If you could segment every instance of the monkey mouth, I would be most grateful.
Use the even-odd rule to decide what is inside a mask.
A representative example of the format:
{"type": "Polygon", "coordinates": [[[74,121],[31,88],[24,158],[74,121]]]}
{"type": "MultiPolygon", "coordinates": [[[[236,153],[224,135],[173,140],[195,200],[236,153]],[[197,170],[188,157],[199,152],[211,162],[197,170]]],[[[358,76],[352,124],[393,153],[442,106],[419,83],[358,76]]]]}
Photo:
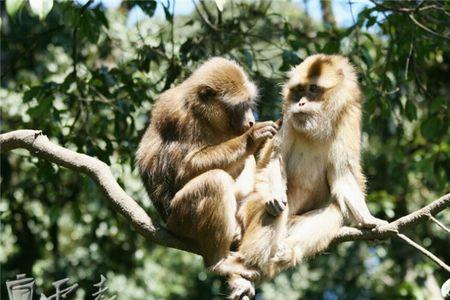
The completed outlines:
{"type": "Polygon", "coordinates": [[[299,121],[305,121],[310,118],[313,117],[313,113],[312,112],[302,111],[297,111],[293,113],[293,118],[294,118],[299,121]]]}

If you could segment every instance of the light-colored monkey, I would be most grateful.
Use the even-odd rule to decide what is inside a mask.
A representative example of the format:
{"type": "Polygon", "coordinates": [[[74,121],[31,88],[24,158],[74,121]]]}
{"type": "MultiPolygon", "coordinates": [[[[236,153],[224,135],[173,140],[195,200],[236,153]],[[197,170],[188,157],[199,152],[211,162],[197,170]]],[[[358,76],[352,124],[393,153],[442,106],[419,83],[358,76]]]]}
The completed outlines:
{"type": "MultiPolygon", "coordinates": [[[[277,136],[266,144],[263,150],[263,159],[258,164],[256,190],[245,201],[239,212],[245,232],[238,252],[242,263],[259,270],[261,277],[253,279],[272,277],[282,269],[289,267],[324,250],[329,244],[345,220],[354,219],[358,226],[370,228],[387,223],[371,215],[365,201],[365,179],[360,165],[361,95],[355,70],[345,57],[335,55],[318,55],[309,56],[289,73],[289,79],[283,90],[283,124],[277,136]]],[[[231,298],[238,298],[244,295],[253,295],[254,291],[245,284],[245,280],[237,275],[230,278],[231,298]]]]}
{"type": "Polygon", "coordinates": [[[239,226],[236,217],[238,202],[253,190],[255,173],[255,161],[253,155],[260,143],[276,134],[277,126],[274,122],[256,123],[252,113],[257,90],[239,65],[223,58],[212,58],[201,66],[187,79],[179,85],[163,93],[153,106],[150,124],[141,141],[137,153],[137,163],[142,178],[149,195],[159,213],[166,222],[168,229],[175,234],[192,240],[198,247],[207,267],[218,274],[227,275],[232,267],[232,272],[245,273],[245,269],[228,265],[229,269],[221,263],[229,253],[230,245],[238,232],[239,226]]]}

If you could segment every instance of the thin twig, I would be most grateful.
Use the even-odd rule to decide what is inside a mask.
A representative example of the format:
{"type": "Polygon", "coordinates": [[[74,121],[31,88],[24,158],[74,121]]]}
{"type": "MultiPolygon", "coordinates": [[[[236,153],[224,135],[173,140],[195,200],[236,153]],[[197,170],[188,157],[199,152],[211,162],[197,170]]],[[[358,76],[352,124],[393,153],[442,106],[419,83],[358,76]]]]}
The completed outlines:
{"type": "Polygon", "coordinates": [[[407,61],[406,59],[406,64],[405,68],[404,75],[405,80],[408,80],[408,76],[410,61],[411,60],[414,48],[414,42],[412,41],[410,46],[410,50],[408,54],[407,61]]]}
{"type": "Polygon", "coordinates": [[[430,214],[429,216],[428,214],[428,218],[438,225],[440,227],[445,231],[450,234],[450,229],[448,229],[445,225],[435,218],[430,214]]]}
{"type": "Polygon", "coordinates": [[[428,27],[427,27],[421,23],[411,14],[410,13],[409,17],[415,24],[424,30],[433,35],[450,40],[450,37],[447,36],[434,31],[428,27]]]}
{"type": "Polygon", "coordinates": [[[209,19],[203,15],[197,5],[195,0],[192,0],[192,2],[194,5],[195,9],[197,13],[206,25],[215,31],[219,31],[219,29],[209,21],[209,19]]]}
{"type": "Polygon", "coordinates": [[[421,252],[432,260],[437,264],[443,268],[448,272],[450,273],[450,268],[447,264],[432,253],[406,236],[406,235],[399,233],[396,235],[401,239],[405,241],[407,243],[421,252]]]}

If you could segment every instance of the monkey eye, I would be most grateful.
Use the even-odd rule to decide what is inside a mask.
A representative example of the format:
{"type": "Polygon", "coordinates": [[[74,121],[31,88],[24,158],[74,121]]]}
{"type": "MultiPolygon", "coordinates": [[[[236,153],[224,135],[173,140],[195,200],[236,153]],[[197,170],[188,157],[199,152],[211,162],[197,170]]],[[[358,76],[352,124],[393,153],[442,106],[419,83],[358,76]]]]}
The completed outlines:
{"type": "Polygon", "coordinates": [[[291,96],[293,101],[298,101],[298,99],[302,97],[305,91],[305,87],[300,85],[297,86],[291,89],[291,96]]]}
{"type": "Polygon", "coordinates": [[[204,101],[207,101],[213,98],[216,94],[216,92],[211,88],[207,86],[204,86],[199,89],[198,94],[199,98],[204,101]]]}
{"type": "Polygon", "coordinates": [[[297,91],[300,92],[304,92],[305,91],[305,87],[301,85],[298,85],[296,88],[297,91]]]}
{"type": "Polygon", "coordinates": [[[316,84],[311,84],[309,87],[309,91],[312,92],[316,92],[320,89],[319,88],[316,84]]]}

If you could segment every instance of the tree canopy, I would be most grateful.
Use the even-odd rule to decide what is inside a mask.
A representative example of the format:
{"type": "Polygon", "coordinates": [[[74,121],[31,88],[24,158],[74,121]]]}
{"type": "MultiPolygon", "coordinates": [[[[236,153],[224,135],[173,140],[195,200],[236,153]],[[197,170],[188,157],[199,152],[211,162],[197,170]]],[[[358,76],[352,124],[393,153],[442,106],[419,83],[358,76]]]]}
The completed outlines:
{"type": "MultiPolygon", "coordinates": [[[[184,80],[200,63],[213,56],[222,56],[234,59],[242,65],[261,90],[257,113],[259,120],[276,120],[280,114],[280,88],[288,70],[309,55],[317,53],[340,53],[349,57],[357,69],[364,94],[363,155],[364,169],[368,179],[368,201],[370,209],[377,217],[392,220],[424,206],[450,191],[450,41],[450,3],[438,1],[378,1],[358,3],[347,2],[305,1],[306,5],[291,1],[226,1],[222,11],[211,1],[192,1],[192,11],[180,14],[176,9],[187,4],[183,1],[122,1],[117,8],[108,8],[107,1],[31,1],[9,0],[1,3],[1,133],[26,128],[42,130],[52,141],[69,149],[95,157],[109,165],[121,186],[157,221],[158,217],[139,179],[134,162],[134,153],[147,123],[152,104],[160,93],[184,80]],[[318,19],[311,10],[320,6],[323,12],[318,19]],[[345,16],[345,23],[336,12],[337,7],[345,16]]],[[[77,299],[89,298],[102,273],[106,278],[110,293],[125,299],[221,299],[227,294],[223,279],[205,272],[199,256],[150,243],[141,236],[105,202],[101,192],[90,178],[33,156],[23,150],[1,153],[1,249],[0,253],[1,285],[21,273],[35,277],[38,293],[51,294],[53,281],[67,277],[81,286],[75,293],[77,299]]],[[[393,238],[381,243],[356,242],[340,244],[321,255],[258,286],[257,292],[264,299],[351,299],[408,298],[428,299],[439,296],[441,286],[449,277],[448,273],[400,239],[393,238]]],[[[432,222],[421,222],[407,232],[408,236],[445,261],[450,262],[450,240],[448,234],[432,222]]],[[[447,209],[435,217],[445,224],[450,224],[450,213],[447,209]]],[[[7,299],[6,289],[1,289],[1,297],[7,299]]]]}

